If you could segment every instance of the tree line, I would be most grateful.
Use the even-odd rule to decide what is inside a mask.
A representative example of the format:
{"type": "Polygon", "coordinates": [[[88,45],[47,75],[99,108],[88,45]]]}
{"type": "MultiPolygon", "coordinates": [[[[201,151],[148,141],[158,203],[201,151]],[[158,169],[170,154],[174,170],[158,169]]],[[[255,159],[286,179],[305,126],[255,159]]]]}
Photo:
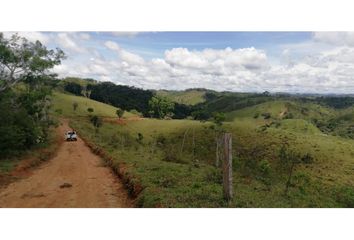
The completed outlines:
{"type": "Polygon", "coordinates": [[[49,127],[53,124],[48,112],[50,105],[50,97],[53,81],[57,77],[49,72],[54,66],[60,64],[65,55],[63,51],[59,49],[52,50],[48,49],[40,41],[32,42],[15,34],[7,38],[0,32],[0,135],[0,159],[6,157],[13,155],[43,142],[48,138],[49,127]]]}

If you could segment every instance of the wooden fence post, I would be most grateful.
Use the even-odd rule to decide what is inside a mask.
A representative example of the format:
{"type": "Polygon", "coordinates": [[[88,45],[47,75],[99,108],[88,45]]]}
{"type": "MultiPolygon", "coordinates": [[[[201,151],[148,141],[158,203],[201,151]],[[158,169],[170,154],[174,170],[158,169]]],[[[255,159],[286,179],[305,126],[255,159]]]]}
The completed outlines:
{"type": "Polygon", "coordinates": [[[233,182],[232,175],[232,137],[231,133],[224,133],[223,136],[224,157],[223,158],[223,188],[224,198],[229,201],[233,198],[233,187],[232,180],[233,182]]]}

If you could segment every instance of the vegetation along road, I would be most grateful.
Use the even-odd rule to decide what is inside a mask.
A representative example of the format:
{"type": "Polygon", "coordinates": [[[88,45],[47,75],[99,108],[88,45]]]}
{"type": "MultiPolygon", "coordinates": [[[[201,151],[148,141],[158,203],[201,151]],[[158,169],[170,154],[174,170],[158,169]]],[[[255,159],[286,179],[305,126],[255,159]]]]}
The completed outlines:
{"type": "MultiPolygon", "coordinates": [[[[26,179],[12,183],[5,189],[0,192],[0,206],[3,207],[128,207],[132,206],[122,183],[113,174],[110,169],[104,166],[102,161],[98,156],[94,155],[81,139],[79,138],[77,142],[66,142],[63,140],[56,156],[34,171],[32,175],[26,179]]],[[[67,121],[63,121],[62,125],[58,129],[58,133],[63,133],[69,129],[67,121]]]]}

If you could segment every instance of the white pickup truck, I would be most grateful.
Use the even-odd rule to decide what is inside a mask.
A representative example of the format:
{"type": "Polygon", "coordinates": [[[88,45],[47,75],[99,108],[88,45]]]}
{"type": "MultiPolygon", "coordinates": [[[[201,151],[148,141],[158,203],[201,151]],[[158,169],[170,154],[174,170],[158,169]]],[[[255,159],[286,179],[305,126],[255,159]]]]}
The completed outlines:
{"type": "Polygon", "coordinates": [[[77,135],[75,131],[67,131],[65,135],[65,140],[68,141],[77,141],[77,135]]]}

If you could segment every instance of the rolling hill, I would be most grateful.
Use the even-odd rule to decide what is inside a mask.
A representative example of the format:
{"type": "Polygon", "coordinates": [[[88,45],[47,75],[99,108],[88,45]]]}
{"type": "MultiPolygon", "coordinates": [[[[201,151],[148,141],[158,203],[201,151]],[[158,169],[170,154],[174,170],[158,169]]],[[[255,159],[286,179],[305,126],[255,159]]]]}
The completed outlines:
{"type": "Polygon", "coordinates": [[[156,91],[157,96],[161,96],[165,97],[174,102],[187,105],[195,105],[199,103],[201,103],[205,101],[205,95],[207,91],[208,90],[192,89],[188,89],[190,90],[180,91],[176,91],[160,90],[156,91]]]}
{"type": "MultiPolygon", "coordinates": [[[[67,93],[55,92],[52,98],[52,112],[58,115],[63,115],[61,116],[69,117],[88,116],[87,108],[93,108],[95,111],[91,114],[105,117],[117,117],[116,112],[117,108],[107,104],[103,103],[84,97],[72,95],[67,93]],[[78,103],[78,108],[74,112],[73,106],[74,102],[78,103]]],[[[123,117],[131,117],[136,116],[129,112],[125,112],[123,117]]]]}

